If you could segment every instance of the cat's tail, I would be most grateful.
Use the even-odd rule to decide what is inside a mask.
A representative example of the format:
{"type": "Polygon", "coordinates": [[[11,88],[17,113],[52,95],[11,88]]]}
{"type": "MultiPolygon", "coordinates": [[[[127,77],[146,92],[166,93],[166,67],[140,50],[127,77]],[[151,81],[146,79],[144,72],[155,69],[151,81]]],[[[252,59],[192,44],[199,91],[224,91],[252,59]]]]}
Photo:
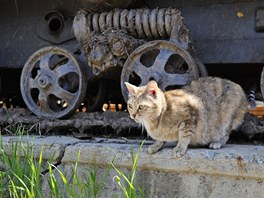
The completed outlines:
{"type": "Polygon", "coordinates": [[[255,86],[253,86],[250,90],[247,96],[248,104],[249,102],[249,107],[247,108],[251,109],[255,109],[256,107],[255,92],[255,86]]]}

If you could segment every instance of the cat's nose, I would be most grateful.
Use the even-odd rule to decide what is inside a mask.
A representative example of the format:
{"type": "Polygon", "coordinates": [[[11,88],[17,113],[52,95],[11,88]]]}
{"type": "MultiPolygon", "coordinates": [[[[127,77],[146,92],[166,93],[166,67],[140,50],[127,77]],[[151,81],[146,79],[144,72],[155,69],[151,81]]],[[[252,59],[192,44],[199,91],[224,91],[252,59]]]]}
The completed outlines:
{"type": "Polygon", "coordinates": [[[135,118],[137,114],[135,113],[133,115],[132,113],[133,120],[135,118]]]}

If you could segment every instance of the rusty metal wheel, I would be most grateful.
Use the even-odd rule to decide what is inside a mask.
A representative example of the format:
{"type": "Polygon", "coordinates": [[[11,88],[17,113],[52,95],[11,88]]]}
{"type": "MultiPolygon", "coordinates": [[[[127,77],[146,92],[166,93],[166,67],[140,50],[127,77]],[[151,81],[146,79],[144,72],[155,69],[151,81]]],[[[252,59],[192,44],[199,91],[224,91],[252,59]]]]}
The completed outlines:
{"type": "Polygon", "coordinates": [[[41,117],[51,119],[66,117],[76,110],[80,105],[86,93],[87,81],[82,70],[75,57],[71,53],[64,49],[57,47],[44,47],[30,56],[23,68],[20,81],[21,93],[24,100],[28,108],[35,114],[41,117]]]}
{"type": "Polygon", "coordinates": [[[260,87],[262,96],[264,99],[264,66],[261,74],[260,85],[260,87]]]}
{"type": "Polygon", "coordinates": [[[192,54],[192,56],[196,62],[196,64],[198,68],[199,72],[199,76],[202,77],[207,77],[208,76],[208,72],[205,66],[200,59],[196,57],[196,56],[192,54]]]}
{"type": "Polygon", "coordinates": [[[127,101],[128,95],[124,82],[129,82],[135,85],[140,86],[144,85],[150,80],[154,80],[158,83],[159,87],[163,90],[167,90],[179,87],[184,85],[199,77],[199,71],[197,67],[196,61],[186,50],[179,46],[174,43],[168,41],[162,40],[154,40],[156,41],[151,41],[139,47],[131,53],[131,54],[127,59],[123,67],[121,75],[121,88],[124,99],[127,101]]]}

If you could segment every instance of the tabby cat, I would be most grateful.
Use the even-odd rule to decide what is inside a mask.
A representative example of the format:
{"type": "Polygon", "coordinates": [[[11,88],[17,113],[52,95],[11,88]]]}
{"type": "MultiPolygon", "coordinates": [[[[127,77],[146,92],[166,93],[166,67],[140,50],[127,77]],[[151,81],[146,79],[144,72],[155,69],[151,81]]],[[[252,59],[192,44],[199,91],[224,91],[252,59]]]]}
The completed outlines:
{"type": "Polygon", "coordinates": [[[147,152],[151,154],[160,150],[166,141],[178,141],[177,145],[174,149],[174,154],[177,158],[183,156],[186,152],[188,145],[199,146],[208,146],[212,149],[219,149],[228,141],[230,132],[237,129],[242,122],[245,114],[247,112],[249,103],[243,90],[239,85],[229,80],[213,77],[203,77],[182,88],[164,92],[160,89],[155,81],[150,81],[147,85],[139,87],[126,82],[126,86],[128,90],[129,96],[127,103],[128,110],[131,118],[145,127],[149,136],[156,140],[154,144],[150,145],[147,152]]]}

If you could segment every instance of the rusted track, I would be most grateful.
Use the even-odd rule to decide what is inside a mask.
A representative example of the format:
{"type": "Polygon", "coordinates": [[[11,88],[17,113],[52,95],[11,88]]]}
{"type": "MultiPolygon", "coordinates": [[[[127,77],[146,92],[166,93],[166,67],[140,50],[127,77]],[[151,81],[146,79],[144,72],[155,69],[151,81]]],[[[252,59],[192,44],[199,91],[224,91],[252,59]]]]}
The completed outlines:
{"type": "Polygon", "coordinates": [[[137,38],[150,39],[167,39],[175,35],[174,37],[178,36],[180,32],[184,32],[184,39],[182,36],[181,38],[185,43],[189,43],[189,33],[179,10],[171,8],[163,8],[161,9],[140,9],[122,10],[116,9],[112,11],[108,12],[98,13],[89,13],[85,11],[81,11],[76,15],[73,23],[73,27],[74,33],[78,41],[82,43],[88,39],[92,32],[101,33],[108,29],[121,29],[127,31],[131,35],[137,38]]]}

